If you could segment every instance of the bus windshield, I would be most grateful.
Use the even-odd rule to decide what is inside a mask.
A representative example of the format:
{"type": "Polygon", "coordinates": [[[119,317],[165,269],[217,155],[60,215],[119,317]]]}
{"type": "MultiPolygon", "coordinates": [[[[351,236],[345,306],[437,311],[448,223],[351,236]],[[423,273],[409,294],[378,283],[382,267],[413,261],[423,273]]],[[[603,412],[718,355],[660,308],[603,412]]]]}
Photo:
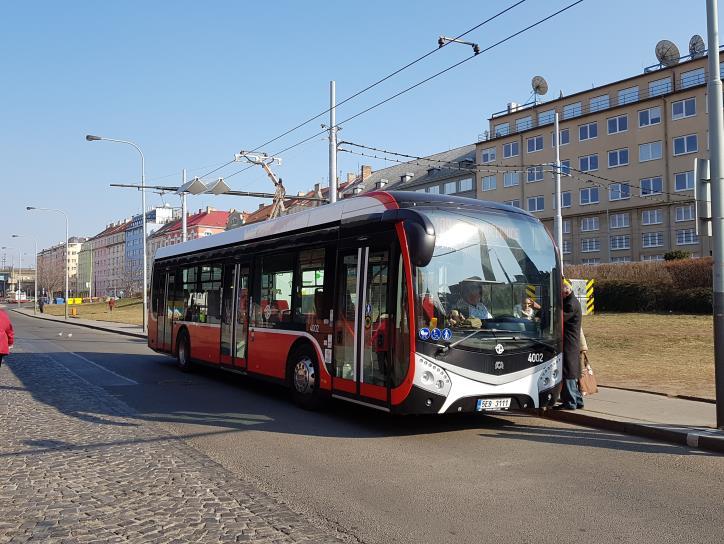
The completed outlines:
{"type": "Polygon", "coordinates": [[[449,347],[488,351],[500,341],[554,342],[560,327],[557,314],[554,310],[560,287],[554,245],[540,222],[528,216],[495,210],[435,209],[424,211],[434,225],[436,238],[434,254],[429,264],[416,270],[416,296],[418,336],[421,340],[449,347]]]}

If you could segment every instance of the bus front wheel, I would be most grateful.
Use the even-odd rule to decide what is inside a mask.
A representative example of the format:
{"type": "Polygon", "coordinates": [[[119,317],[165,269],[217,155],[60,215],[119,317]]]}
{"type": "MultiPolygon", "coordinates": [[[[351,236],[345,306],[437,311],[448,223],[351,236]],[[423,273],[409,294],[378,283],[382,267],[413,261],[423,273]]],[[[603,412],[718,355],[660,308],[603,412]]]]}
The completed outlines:
{"type": "Polygon", "coordinates": [[[182,371],[187,372],[191,369],[190,348],[190,344],[188,334],[186,331],[182,331],[179,336],[177,343],[177,365],[182,371]]]}
{"type": "Polygon", "coordinates": [[[298,349],[293,353],[290,359],[290,382],[294,402],[303,408],[308,409],[315,409],[319,407],[321,403],[321,396],[319,386],[319,367],[316,356],[311,348],[306,346],[298,349]]]}

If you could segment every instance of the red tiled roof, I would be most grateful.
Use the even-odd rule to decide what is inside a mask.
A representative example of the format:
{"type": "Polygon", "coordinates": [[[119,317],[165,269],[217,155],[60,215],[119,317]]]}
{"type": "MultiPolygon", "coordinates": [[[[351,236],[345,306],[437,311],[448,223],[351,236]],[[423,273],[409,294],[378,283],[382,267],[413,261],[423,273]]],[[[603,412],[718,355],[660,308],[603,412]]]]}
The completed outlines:
{"type": "MultiPolygon", "coordinates": [[[[226,211],[205,211],[191,215],[187,219],[187,228],[198,227],[226,228],[230,212],[226,211]]],[[[181,219],[177,219],[164,225],[155,232],[152,237],[160,236],[181,230],[181,219]]]]}

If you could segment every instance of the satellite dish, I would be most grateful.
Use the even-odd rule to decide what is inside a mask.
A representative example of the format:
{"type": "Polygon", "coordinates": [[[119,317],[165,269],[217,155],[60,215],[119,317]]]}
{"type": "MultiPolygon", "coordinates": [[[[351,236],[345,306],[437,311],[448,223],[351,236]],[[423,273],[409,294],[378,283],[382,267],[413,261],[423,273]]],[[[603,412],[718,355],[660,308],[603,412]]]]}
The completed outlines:
{"type": "Polygon", "coordinates": [[[532,88],[536,95],[545,95],[548,91],[548,84],[546,80],[541,76],[534,76],[531,82],[532,88]]]}
{"type": "Polygon", "coordinates": [[[703,39],[700,35],[696,34],[690,39],[689,46],[689,52],[692,58],[697,58],[703,56],[706,49],[706,47],[703,39]]]}
{"type": "Polygon", "coordinates": [[[668,40],[660,40],[655,47],[655,53],[658,60],[663,66],[670,67],[678,64],[680,57],[680,53],[678,47],[672,42],[668,40]]]}

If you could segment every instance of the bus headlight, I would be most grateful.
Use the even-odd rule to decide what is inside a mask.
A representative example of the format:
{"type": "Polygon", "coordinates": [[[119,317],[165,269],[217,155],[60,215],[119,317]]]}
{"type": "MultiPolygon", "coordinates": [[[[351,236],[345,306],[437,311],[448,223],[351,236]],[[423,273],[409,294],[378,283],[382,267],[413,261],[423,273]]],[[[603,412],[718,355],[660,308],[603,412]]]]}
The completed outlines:
{"type": "Polygon", "coordinates": [[[551,388],[561,381],[561,374],[559,361],[560,355],[554,358],[548,363],[544,367],[539,376],[538,381],[538,390],[541,391],[546,390],[551,388]]]}
{"type": "Polygon", "coordinates": [[[440,395],[447,396],[451,387],[451,381],[449,376],[445,370],[438,365],[424,357],[418,355],[416,358],[415,373],[413,383],[423,389],[430,392],[440,395]]]}

